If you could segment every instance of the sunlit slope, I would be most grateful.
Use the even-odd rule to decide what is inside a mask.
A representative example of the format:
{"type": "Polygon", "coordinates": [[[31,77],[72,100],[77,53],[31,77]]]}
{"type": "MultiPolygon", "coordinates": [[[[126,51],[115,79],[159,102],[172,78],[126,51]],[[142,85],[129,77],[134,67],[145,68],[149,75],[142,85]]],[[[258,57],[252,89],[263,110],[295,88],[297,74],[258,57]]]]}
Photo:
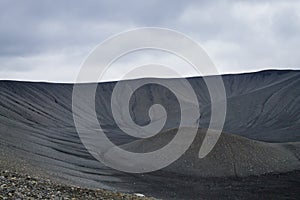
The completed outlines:
{"type": "MultiPolygon", "coordinates": [[[[286,144],[287,143],[269,143],[252,140],[239,136],[226,133],[222,133],[216,145],[210,153],[206,157],[201,159],[198,157],[203,138],[207,134],[207,130],[203,129],[199,129],[196,137],[193,143],[187,152],[179,159],[171,165],[163,170],[183,175],[186,175],[204,177],[215,177],[236,176],[240,177],[252,175],[256,175],[274,172],[283,172],[296,170],[300,169],[300,163],[298,154],[300,144],[299,142],[286,144]]],[[[168,143],[176,133],[178,129],[173,129],[161,133],[155,137],[148,139],[143,139],[124,145],[123,148],[131,151],[142,152],[151,152],[156,150],[168,143]]],[[[210,130],[209,133],[215,135],[216,133],[210,130]]],[[[187,129],[183,127],[183,131],[187,129]]]]}

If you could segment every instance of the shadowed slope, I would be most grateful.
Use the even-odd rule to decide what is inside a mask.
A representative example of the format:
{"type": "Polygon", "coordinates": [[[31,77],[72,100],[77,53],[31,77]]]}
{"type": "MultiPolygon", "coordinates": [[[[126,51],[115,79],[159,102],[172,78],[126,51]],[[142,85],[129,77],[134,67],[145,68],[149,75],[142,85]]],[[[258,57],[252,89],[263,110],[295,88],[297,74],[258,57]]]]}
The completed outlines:
{"type": "MultiPolygon", "coordinates": [[[[254,139],[275,142],[291,142],[300,140],[300,94],[300,75],[299,71],[265,71],[255,73],[231,75],[224,75],[223,78],[227,95],[227,113],[224,131],[254,139]]],[[[48,130],[51,137],[73,137],[66,133],[70,129],[74,132],[74,124],[72,114],[72,84],[66,84],[30,83],[26,82],[0,81],[0,128],[5,129],[10,129],[19,126],[23,128],[33,130],[30,132],[41,132],[36,137],[49,137],[48,130]],[[56,132],[64,131],[64,134],[50,134],[53,130],[56,132]]],[[[180,118],[179,107],[175,97],[169,90],[155,85],[145,85],[136,91],[132,97],[129,109],[133,119],[137,124],[144,125],[149,123],[148,111],[150,106],[156,103],[162,104],[168,110],[168,119],[164,129],[177,128],[180,118]]],[[[119,144],[123,137],[121,130],[116,127],[111,111],[110,97],[115,84],[114,82],[99,84],[96,97],[96,108],[99,120],[102,126],[110,132],[122,137],[115,141],[119,144]]],[[[200,127],[207,128],[210,118],[210,98],[205,84],[202,78],[190,78],[189,81],[194,89],[199,101],[201,112],[200,127]]],[[[176,79],[165,80],[173,83],[176,79]]]]}

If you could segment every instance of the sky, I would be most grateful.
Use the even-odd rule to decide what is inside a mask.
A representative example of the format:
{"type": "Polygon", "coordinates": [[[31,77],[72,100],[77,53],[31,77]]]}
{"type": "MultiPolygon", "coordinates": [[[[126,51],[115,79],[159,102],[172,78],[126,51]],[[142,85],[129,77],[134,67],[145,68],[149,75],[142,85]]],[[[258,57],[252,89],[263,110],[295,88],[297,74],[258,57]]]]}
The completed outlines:
{"type": "MultiPolygon", "coordinates": [[[[140,1],[136,0],[120,1],[93,1],[89,0],[83,1],[70,0],[54,1],[46,0],[42,1],[36,0],[19,1],[15,0],[0,0],[0,80],[20,80],[62,82],[74,82],[79,72],[81,65],[96,45],[109,37],[122,31],[140,27],[160,27],[172,29],[183,33],[191,37],[204,48],[220,73],[238,73],[270,69],[300,69],[300,1],[200,1],[186,0],[182,1],[170,0],[161,1],[157,0],[140,1]]],[[[115,64],[115,69],[107,76],[107,80],[115,80],[126,68],[138,63],[143,63],[166,60],[175,65],[181,65],[177,58],[171,58],[166,55],[146,51],[119,61],[115,64]]]]}

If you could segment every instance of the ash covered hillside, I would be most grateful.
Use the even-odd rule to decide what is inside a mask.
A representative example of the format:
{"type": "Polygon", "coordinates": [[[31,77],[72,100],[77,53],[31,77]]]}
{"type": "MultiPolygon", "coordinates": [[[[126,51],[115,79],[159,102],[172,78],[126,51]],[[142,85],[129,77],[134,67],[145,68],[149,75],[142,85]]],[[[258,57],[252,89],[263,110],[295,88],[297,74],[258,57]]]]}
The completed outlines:
{"type": "MultiPolygon", "coordinates": [[[[227,113],[224,131],[231,134],[223,134],[214,150],[205,159],[197,160],[197,153],[202,140],[196,139],[191,147],[182,158],[160,172],[144,176],[131,175],[113,170],[108,168],[93,158],[87,151],[81,142],[75,128],[72,113],[72,84],[41,83],[8,81],[0,81],[0,140],[1,158],[0,167],[26,168],[23,162],[30,164],[32,173],[36,173],[35,167],[48,172],[62,181],[86,187],[110,189],[138,192],[159,197],[168,197],[170,192],[178,191],[176,187],[181,185],[167,187],[164,194],[158,187],[167,185],[168,181],[181,183],[182,176],[189,177],[244,177],[274,172],[283,173],[300,169],[299,159],[300,123],[300,71],[271,71],[231,75],[223,75],[227,98],[227,113]]],[[[163,144],[167,143],[168,135],[178,128],[180,120],[179,104],[174,95],[164,87],[153,84],[144,86],[135,91],[130,101],[129,109],[133,120],[140,125],[145,125],[149,123],[148,109],[154,104],[161,104],[166,109],[168,116],[163,132],[165,134],[159,142],[163,144]]],[[[96,110],[101,127],[105,129],[108,137],[115,143],[138,152],[141,145],[146,149],[154,143],[150,140],[137,140],[123,133],[117,126],[113,118],[111,108],[111,96],[115,83],[108,82],[98,84],[96,99],[96,110]]],[[[201,113],[200,128],[207,128],[210,117],[210,99],[205,83],[202,78],[188,78],[199,100],[201,113]]],[[[197,180],[182,183],[187,187],[197,187],[197,180]]],[[[169,79],[164,81],[176,82],[178,79],[169,79]]],[[[286,185],[290,184],[290,178],[286,178],[286,185]]],[[[211,181],[212,187],[216,182],[211,181]]]]}

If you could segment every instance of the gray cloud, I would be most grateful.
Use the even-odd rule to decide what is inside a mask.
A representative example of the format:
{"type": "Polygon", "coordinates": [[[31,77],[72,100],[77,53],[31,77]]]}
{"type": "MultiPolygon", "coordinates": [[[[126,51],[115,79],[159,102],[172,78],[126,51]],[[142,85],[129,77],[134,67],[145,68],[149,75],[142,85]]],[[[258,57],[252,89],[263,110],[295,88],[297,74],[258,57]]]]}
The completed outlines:
{"type": "Polygon", "coordinates": [[[136,27],[147,26],[156,26],[170,28],[186,33],[200,43],[211,57],[222,73],[227,73],[258,70],[266,68],[287,68],[300,69],[300,58],[297,54],[300,41],[300,3],[293,1],[255,1],[251,2],[235,1],[162,1],[155,0],[145,1],[72,1],[40,1],[36,0],[22,1],[16,1],[2,0],[0,6],[0,79],[20,79],[56,81],[66,82],[73,81],[81,63],[93,47],[106,38],[121,31],[136,27]],[[57,71],[61,72],[56,76],[57,71]]]}

